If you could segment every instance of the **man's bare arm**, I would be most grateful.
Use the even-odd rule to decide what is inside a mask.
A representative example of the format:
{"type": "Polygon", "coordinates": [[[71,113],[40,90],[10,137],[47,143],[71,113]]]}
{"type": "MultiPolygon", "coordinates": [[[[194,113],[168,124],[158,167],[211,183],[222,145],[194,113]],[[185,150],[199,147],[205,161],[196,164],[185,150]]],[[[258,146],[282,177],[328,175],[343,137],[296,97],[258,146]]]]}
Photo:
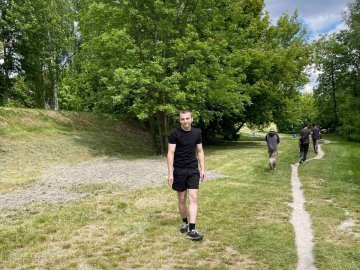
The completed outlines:
{"type": "Polygon", "coordinates": [[[198,158],[200,166],[200,176],[201,180],[204,180],[206,176],[205,173],[205,156],[204,151],[202,145],[203,144],[197,144],[196,146],[198,154],[198,158]]]}
{"type": "Polygon", "coordinates": [[[176,144],[168,144],[167,162],[168,170],[168,184],[171,185],[173,184],[173,171],[174,155],[176,147],[176,144]]]}

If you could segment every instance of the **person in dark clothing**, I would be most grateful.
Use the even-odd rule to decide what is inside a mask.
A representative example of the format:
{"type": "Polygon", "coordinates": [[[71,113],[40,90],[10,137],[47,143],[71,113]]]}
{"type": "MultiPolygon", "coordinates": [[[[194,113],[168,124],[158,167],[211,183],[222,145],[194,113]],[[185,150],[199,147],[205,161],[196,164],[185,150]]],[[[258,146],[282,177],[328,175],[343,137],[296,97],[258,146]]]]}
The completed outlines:
{"type": "Polygon", "coordinates": [[[202,143],[202,139],[200,131],[192,127],[191,125],[193,121],[192,112],[188,110],[182,110],[179,114],[180,127],[172,132],[168,139],[169,144],[168,145],[167,162],[168,168],[168,184],[172,186],[173,190],[177,191],[178,197],[178,205],[180,214],[182,218],[182,223],[180,227],[180,232],[183,233],[187,232],[187,238],[191,240],[200,240],[204,237],[196,230],[196,221],[198,209],[198,194],[200,178],[203,182],[205,178],[205,158],[202,143]],[[187,212],[187,199],[189,199],[189,206],[187,212]],[[189,211],[189,220],[188,222],[187,215],[189,211]],[[198,159],[196,156],[196,151],[198,155],[198,159]]]}
{"type": "Polygon", "coordinates": [[[308,126],[309,125],[305,124],[303,129],[300,131],[299,142],[300,154],[300,158],[299,162],[300,164],[307,160],[306,159],[309,147],[310,141],[310,136],[311,132],[309,128],[308,130],[308,126]]]}
{"type": "Polygon", "coordinates": [[[311,138],[312,137],[314,151],[317,155],[318,151],[318,141],[321,137],[321,133],[319,127],[316,125],[312,130],[312,134],[311,138]]]}
{"type": "Polygon", "coordinates": [[[269,133],[265,136],[265,140],[267,143],[269,158],[269,169],[271,170],[275,170],[276,168],[276,159],[278,155],[277,148],[278,144],[280,143],[280,139],[273,128],[270,128],[269,133]]]}

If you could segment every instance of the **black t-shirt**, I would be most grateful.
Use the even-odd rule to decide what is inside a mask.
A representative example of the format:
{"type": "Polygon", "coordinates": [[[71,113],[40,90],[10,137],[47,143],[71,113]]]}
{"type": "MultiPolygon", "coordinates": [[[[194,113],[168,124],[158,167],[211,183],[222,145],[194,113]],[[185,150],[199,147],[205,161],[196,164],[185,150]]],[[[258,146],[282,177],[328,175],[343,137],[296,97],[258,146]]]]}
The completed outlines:
{"type": "Polygon", "coordinates": [[[316,126],[314,129],[313,127],[312,134],[312,138],[316,140],[320,138],[319,137],[320,132],[318,128],[316,126]]]}
{"type": "Polygon", "coordinates": [[[169,135],[168,142],[171,144],[176,144],[175,152],[174,157],[174,167],[179,168],[198,168],[198,161],[196,155],[196,145],[202,143],[202,139],[200,131],[194,128],[189,131],[183,131],[180,126],[169,135]]]}

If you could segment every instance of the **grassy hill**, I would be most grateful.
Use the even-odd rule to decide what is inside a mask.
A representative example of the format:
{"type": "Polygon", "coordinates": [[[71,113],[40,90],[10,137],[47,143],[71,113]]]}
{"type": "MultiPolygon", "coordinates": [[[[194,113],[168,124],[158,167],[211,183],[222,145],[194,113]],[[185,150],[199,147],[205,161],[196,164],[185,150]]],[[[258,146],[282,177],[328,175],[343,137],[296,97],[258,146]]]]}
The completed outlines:
{"type": "Polygon", "coordinates": [[[25,185],[32,183],[48,168],[54,164],[61,163],[67,163],[71,164],[104,156],[132,159],[153,155],[153,148],[151,138],[148,133],[144,131],[134,122],[112,115],[62,111],[58,112],[43,110],[0,108],[0,193],[25,185]]]}
{"type": "MultiPolygon", "coordinates": [[[[223,177],[202,183],[200,187],[200,205],[197,226],[205,236],[203,242],[190,242],[179,231],[180,220],[177,207],[176,194],[166,185],[133,190],[108,189],[104,192],[95,192],[79,200],[58,204],[42,203],[15,211],[0,211],[0,269],[257,269],[295,269],[297,261],[294,232],[290,223],[292,195],[290,177],[291,172],[290,165],[299,159],[297,140],[288,135],[282,135],[280,144],[277,170],[270,173],[267,168],[267,152],[263,136],[245,135],[238,142],[224,142],[204,146],[207,170],[218,170],[223,177]]],[[[115,116],[84,113],[10,109],[0,109],[0,196],[33,184],[48,169],[55,164],[66,163],[71,165],[105,156],[123,160],[154,159],[149,135],[135,124],[115,116]]],[[[333,143],[322,146],[325,153],[324,159],[305,162],[298,170],[307,202],[306,207],[313,221],[315,263],[319,270],[360,269],[360,207],[360,144],[343,141],[336,137],[329,137],[333,143]]],[[[310,159],[315,153],[309,152],[310,159]]]]}

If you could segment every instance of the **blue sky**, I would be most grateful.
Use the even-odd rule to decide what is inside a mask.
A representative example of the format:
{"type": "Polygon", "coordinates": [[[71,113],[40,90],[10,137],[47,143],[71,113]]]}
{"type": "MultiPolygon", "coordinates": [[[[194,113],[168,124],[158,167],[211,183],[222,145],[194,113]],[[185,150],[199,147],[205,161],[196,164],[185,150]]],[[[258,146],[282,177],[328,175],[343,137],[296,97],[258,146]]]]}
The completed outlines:
{"type": "MultiPolygon", "coordinates": [[[[316,40],[321,35],[336,32],[346,28],[346,25],[343,21],[343,14],[347,9],[347,4],[352,0],[264,0],[265,4],[265,10],[270,12],[270,16],[273,23],[276,23],[277,20],[282,13],[287,12],[292,15],[297,8],[299,21],[306,27],[311,40],[316,40]]],[[[310,83],[307,84],[301,92],[311,93],[316,84],[317,74],[316,72],[309,70],[310,76],[310,83]]]]}

